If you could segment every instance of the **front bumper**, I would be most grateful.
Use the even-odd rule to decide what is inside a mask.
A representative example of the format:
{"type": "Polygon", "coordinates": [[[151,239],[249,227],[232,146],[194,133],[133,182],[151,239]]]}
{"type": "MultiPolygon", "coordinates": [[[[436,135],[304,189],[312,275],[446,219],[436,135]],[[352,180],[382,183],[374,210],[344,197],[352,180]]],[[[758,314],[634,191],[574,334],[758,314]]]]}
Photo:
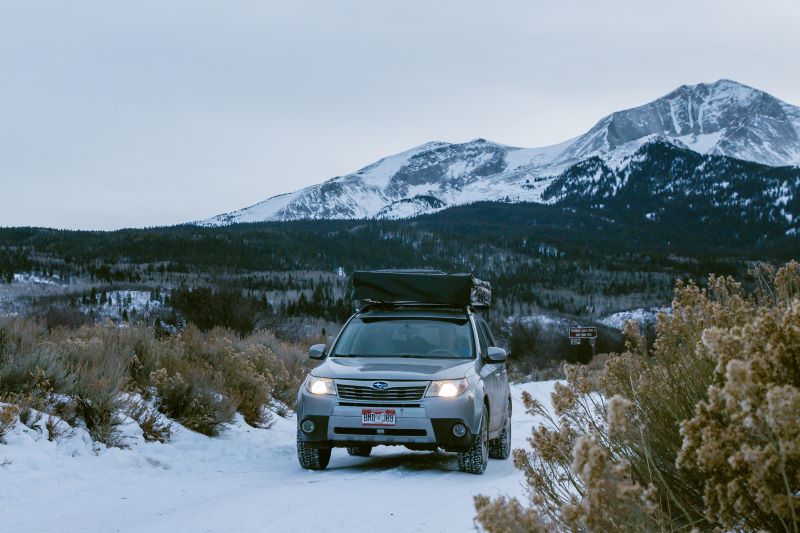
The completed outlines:
{"type": "MultiPolygon", "coordinates": [[[[476,398],[471,389],[456,398],[424,398],[417,400],[399,402],[383,401],[356,401],[341,398],[337,395],[313,395],[303,387],[298,395],[297,408],[298,428],[306,420],[314,421],[314,430],[309,433],[298,431],[299,438],[310,445],[317,447],[344,447],[358,445],[406,445],[423,449],[443,448],[449,451],[465,451],[472,445],[479,431],[482,401],[476,405],[476,398]],[[362,408],[390,408],[396,410],[396,425],[387,427],[363,426],[362,421],[362,408]],[[468,428],[464,436],[457,437],[452,433],[453,426],[460,423],[468,428]]],[[[360,383],[356,380],[337,380],[337,384],[341,382],[350,383],[360,383]]]]}

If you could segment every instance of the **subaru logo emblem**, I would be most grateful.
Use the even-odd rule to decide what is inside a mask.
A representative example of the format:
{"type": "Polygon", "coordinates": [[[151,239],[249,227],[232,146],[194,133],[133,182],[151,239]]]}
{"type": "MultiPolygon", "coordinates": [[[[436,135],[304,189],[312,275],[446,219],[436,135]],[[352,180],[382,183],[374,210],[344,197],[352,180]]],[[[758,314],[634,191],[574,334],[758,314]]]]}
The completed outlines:
{"type": "Polygon", "coordinates": [[[374,382],[372,385],[373,388],[379,390],[384,390],[388,388],[389,384],[385,382],[381,381],[377,381],[379,382],[374,382]]]}

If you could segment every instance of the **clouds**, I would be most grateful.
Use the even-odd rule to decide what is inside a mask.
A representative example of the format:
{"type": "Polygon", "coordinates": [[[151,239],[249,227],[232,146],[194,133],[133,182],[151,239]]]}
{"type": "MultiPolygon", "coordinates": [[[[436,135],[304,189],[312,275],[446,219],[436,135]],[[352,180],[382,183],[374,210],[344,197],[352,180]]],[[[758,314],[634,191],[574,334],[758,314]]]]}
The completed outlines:
{"type": "Polygon", "coordinates": [[[551,144],[583,132],[606,113],[652,100],[679,85],[727,77],[761,88],[793,103],[800,103],[796,51],[800,46],[794,27],[800,18],[796,2],[747,3],[678,1],[660,5],[642,2],[298,2],[140,2],[133,4],[86,2],[22,2],[0,5],[0,172],[0,224],[103,228],[178,223],[249,205],[264,198],[351,171],[378,158],[430,140],[462,141],[477,137],[523,146],[551,144]]]}

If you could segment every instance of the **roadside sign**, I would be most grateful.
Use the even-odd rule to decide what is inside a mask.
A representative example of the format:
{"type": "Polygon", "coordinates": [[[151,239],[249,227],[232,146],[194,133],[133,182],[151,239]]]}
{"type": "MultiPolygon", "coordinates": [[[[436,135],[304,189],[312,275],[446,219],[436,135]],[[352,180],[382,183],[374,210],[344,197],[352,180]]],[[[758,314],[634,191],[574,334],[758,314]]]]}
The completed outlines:
{"type": "Polygon", "coordinates": [[[570,338],[571,344],[574,345],[580,345],[582,340],[583,339],[577,338],[570,338]]]}
{"type": "Polygon", "coordinates": [[[569,335],[570,339],[581,339],[585,338],[594,339],[597,337],[597,327],[569,327],[569,335]]]}

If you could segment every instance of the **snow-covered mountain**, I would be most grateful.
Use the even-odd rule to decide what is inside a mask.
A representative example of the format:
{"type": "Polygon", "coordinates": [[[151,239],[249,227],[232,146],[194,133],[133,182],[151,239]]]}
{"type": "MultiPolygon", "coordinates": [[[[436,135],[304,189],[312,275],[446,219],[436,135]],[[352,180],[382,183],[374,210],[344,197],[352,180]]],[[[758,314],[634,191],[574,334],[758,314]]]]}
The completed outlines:
{"type": "Polygon", "coordinates": [[[624,144],[629,154],[621,157],[593,156],[573,165],[551,182],[542,194],[542,200],[566,208],[589,209],[629,225],[637,226],[647,221],[669,223],[673,232],[698,232],[696,241],[701,243],[705,225],[714,223],[733,231],[742,231],[742,225],[765,239],[800,234],[800,167],[792,166],[775,167],[731,157],[698,153],[689,149],[680,141],[659,136],[651,136],[624,144]]]}
{"type": "Polygon", "coordinates": [[[334,178],[298,191],[273,197],[250,207],[211,218],[199,224],[213,225],[274,220],[374,218],[403,218],[476,201],[514,201],[555,202],[559,195],[544,193],[554,181],[589,159],[598,158],[611,168],[628,159],[645,144],[658,140],[702,154],[718,155],[773,166],[800,165],[800,108],[788,104],[762,91],[728,80],[721,80],[714,83],[681,87],[661,98],[639,107],[616,112],[603,118],[585,134],[556,145],[540,148],[517,148],[479,139],[459,144],[432,142],[380,160],[351,174],[334,178]]]}
{"type": "Polygon", "coordinates": [[[588,132],[577,139],[561,154],[562,158],[579,159],[608,152],[635,140],[656,134],[678,140],[696,152],[732,157],[774,166],[795,165],[800,164],[800,108],[788,104],[762,91],[728,80],[720,80],[713,84],[684,85],[665,96],[643,106],[614,113],[602,119],[588,132]]]}

